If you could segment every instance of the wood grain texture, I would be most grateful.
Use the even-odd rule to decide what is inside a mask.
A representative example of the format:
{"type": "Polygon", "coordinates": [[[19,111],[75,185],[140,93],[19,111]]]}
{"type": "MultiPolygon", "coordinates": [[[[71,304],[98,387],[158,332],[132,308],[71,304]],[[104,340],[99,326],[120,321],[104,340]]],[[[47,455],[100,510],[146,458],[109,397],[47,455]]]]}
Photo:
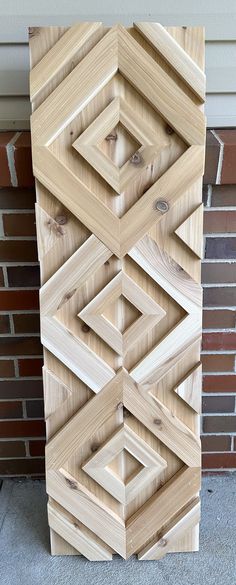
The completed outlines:
{"type": "Polygon", "coordinates": [[[136,23],[129,30],[118,24],[109,29],[98,23],[76,23],[72,28],[52,27],[38,29],[30,38],[33,166],[36,179],[36,223],[42,287],[40,292],[41,336],[44,347],[44,395],[47,435],[46,458],[46,480],[52,555],[81,554],[91,561],[111,560],[114,552],[126,559],[136,553],[140,560],[160,559],[167,553],[198,550],[200,467],[199,421],[201,382],[200,352],[202,295],[200,283],[200,268],[202,225],[201,186],[204,162],[205,123],[203,111],[204,91],[204,36],[201,28],[163,27],[156,23],[136,23]]]}

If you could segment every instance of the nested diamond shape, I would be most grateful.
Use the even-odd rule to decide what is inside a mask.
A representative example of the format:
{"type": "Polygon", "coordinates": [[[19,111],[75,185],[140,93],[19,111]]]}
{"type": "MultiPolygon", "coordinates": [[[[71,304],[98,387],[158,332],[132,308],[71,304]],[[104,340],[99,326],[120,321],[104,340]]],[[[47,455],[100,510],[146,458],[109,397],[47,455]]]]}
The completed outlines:
{"type": "Polygon", "coordinates": [[[125,355],[130,348],[135,344],[140,337],[147,333],[147,331],[156,325],[166,314],[165,310],[161,307],[140,287],[126,274],[120,271],[85,308],[77,315],[83,320],[120,355],[125,355]],[[141,314],[123,333],[102,314],[106,307],[122,295],[132,304],[136,307],[141,314]]]}
{"type": "Polygon", "coordinates": [[[115,191],[119,193],[123,192],[128,184],[137,177],[147,165],[151,163],[158,154],[168,143],[159,140],[157,133],[152,130],[136,112],[120,97],[116,97],[101,113],[92,123],[74,142],[73,146],[96,170],[111,185],[115,191]],[[99,148],[99,143],[101,143],[114,128],[120,122],[124,127],[141,145],[140,149],[120,168],[99,148]]]}
{"type": "MultiPolygon", "coordinates": [[[[191,99],[161,67],[120,24],[110,30],[82,60],[71,73],[32,115],[31,124],[33,140],[32,146],[33,150],[34,172],[37,179],[47,188],[118,257],[123,257],[132,247],[162,216],[161,211],[157,211],[155,203],[160,198],[172,206],[186,189],[192,185],[203,171],[203,155],[205,135],[205,122],[203,113],[191,99]],[[71,170],[57,154],[51,151],[50,146],[57,137],[115,75],[118,71],[122,75],[177,133],[190,147],[161,177],[151,185],[134,205],[120,219],[109,209],[83,181],[80,175],[71,170]]],[[[112,181],[117,188],[121,187],[123,169],[117,171],[114,166],[114,177],[112,181]]],[[[130,165],[127,170],[130,174],[138,172],[136,166],[130,165]]],[[[112,171],[108,156],[108,174],[112,171]]],[[[150,148],[145,142],[144,148],[150,148]]],[[[104,154],[102,167],[106,158],[104,154]]]]}
{"type": "Polygon", "coordinates": [[[125,423],[82,467],[84,471],[102,486],[107,491],[122,504],[127,504],[135,498],[141,490],[161,473],[167,466],[166,461],[128,426],[125,423]],[[135,459],[142,464],[141,470],[125,482],[108,466],[112,460],[124,450],[128,451],[135,459]]]}

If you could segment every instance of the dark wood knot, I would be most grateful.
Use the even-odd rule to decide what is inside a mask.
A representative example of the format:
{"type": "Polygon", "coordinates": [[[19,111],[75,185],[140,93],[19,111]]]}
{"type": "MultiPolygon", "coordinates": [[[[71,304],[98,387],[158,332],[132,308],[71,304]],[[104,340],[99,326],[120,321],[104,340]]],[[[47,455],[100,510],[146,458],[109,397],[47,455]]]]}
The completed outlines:
{"type": "Polygon", "coordinates": [[[67,217],[64,215],[59,215],[57,216],[56,216],[55,220],[57,224],[61,225],[65,225],[67,222],[67,217]]]}
{"type": "Polygon", "coordinates": [[[153,421],[155,425],[160,426],[161,426],[162,422],[161,419],[154,419],[154,421],[153,421]]]}
{"type": "Polygon", "coordinates": [[[94,442],[91,446],[91,451],[92,453],[96,452],[99,448],[99,444],[94,442]]]}
{"type": "Polygon", "coordinates": [[[159,546],[162,548],[166,547],[167,545],[167,539],[163,538],[161,538],[159,542],[159,546]]]}
{"type": "Polygon", "coordinates": [[[138,165],[142,163],[143,161],[143,159],[140,153],[138,152],[134,153],[130,158],[130,163],[136,165],[138,165]]]}
{"type": "Polygon", "coordinates": [[[72,480],[68,478],[66,478],[66,481],[71,489],[76,490],[77,490],[77,485],[76,481],[72,480]]]}
{"type": "Polygon", "coordinates": [[[117,134],[115,133],[110,133],[110,135],[109,133],[105,139],[107,141],[116,141],[117,139],[117,134]]]}
{"type": "Polygon", "coordinates": [[[166,201],[162,200],[157,200],[155,204],[155,208],[162,213],[166,213],[169,209],[169,205],[166,201]]]}
{"type": "Polygon", "coordinates": [[[84,333],[88,333],[90,331],[90,327],[86,324],[84,323],[81,328],[84,333]]]}
{"type": "Polygon", "coordinates": [[[174,132],[173,128],[171,126],[167,125],[166,126],[166,132],[168,135],[172,135],[174,132]]]}

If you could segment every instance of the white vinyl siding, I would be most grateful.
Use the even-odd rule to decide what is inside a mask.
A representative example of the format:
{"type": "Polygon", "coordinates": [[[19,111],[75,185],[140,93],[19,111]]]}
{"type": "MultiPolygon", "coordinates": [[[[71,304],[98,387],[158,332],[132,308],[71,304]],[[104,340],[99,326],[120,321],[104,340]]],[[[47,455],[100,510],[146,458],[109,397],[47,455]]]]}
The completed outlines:
{"type": "Polygon", "coordinates": [[[206,36],[206,67],[207,87],[206,110],[208,127],[236,126],[236,0],[177,0],[166,0],[162,3],[155,0],[119,0],[111,2],[110,0],[87,0],[83,3],[76,0],[21,0],[0,0],[1,17],[0,22],[0,129],[16,128],[20,129],[29,128],[29,115],[30,115],[28,74],[29,70],[28,37],[28,26],[69,25],[76,21],[83,20],[101,21],[109,25],[120,22],[127,26],[134,21],[150,20],[160,22],[164,25],[200,25],[205,26],[206,36]]]}

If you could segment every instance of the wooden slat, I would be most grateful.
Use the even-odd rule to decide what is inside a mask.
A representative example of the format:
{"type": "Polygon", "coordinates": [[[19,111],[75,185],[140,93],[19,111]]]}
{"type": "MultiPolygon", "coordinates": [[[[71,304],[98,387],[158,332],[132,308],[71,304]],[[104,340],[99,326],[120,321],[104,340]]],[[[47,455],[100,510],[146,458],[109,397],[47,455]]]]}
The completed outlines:
{"type": "Polygon", "coordinates": [[[175,231],[176,235],[195,253],[198,258],[202,259],[202,246],[201,237],[198,235],[203,233],[203,206],[201,205],[178,227],[175,231]]]}
{"type": "Polygon", "coordinates": [[[178,455],[180,459],[186,463],[189,467],[196,467],[200,466],[201,460],[200,440],[192,431],[166,408],[159,399],[153,396],[140,386],[138,386],[130,379],[126,378],[125,387],[125,404],[128,410],[130,410],[136,418],[165,444],[178,455]]]}
{"type": "Polygon", "coordinates": [[[168,523],[175,514],[193,498],[200,487],[200,476],[199,469],[188,469],[181,470],[177,476],[167,484],[163,490],[163,487],[155,497],[144,506],[142,512],[130,518],[127,524],[127,541],[128,555],[138,550],[142,545],[144,539],[149,539],[155,531],[160,530],[164,523],[168,523]]]}
{"type": "Polygon", "coordinates": [[[100,22],[88,23],[84,22],[73,26],[66,32],[36,66],[31,70],[30,77],[30,87],[31,99],[35,99],[37,95],[51,80],[59,71],[63,67],[70,61],[83,46],[97,31],[102,25],[100,22]]]}
{"type": "Polygon", "coordinates": [[[199,388],[201,388],[202,372],[202,367],[200,363],[181,381],[178,384],[174,389],[177,395],[181,397],[185,402],[199,414],[201,413],[201,396],[199,392],[199,388]]]}
{"type": "Polygon", "coordinates": [[[105,546],[98,538],[93,536],[92,533],[80,524],[69,520],[69,518],[50,503],[48,505],[48,518],[50,527],[55,531],[89,560],[92,561],[112,561],[112,554],[108,547],[105,546]]]}
{"type": "Polygon", "coordinates": [[[158,23],[137,22],[133,24],[137,29],[151,44],[184,80],[187,84],[194,92],[203,103],[205,99],[205,76],[203,72],[193,61],[177,42],[170,36],[163,26],[158,23]]]}
{"type": "Polygon", "coordinates": [[[205,129],[204,117],[202,113],[175,83],[171,79],[154,60],[152,60],[140,46],[127,32],[124,28],[119,27],[119,68],[122,73],[147,99],[168,122],[183,138],[190,145],[204,143],[205,129]]]}
{"type": "Polygon", "coordinates": [[[198,523],[200,519],[200,506],[199,499],[196,499],[182,510],[172,522],[172,524],[168,526],[161,536],[141,550],[138,556],[139,560],[157,560],[163,558],[166,553],[170,552],[173,545],[180,536],[185,532],[198,523]]]}

